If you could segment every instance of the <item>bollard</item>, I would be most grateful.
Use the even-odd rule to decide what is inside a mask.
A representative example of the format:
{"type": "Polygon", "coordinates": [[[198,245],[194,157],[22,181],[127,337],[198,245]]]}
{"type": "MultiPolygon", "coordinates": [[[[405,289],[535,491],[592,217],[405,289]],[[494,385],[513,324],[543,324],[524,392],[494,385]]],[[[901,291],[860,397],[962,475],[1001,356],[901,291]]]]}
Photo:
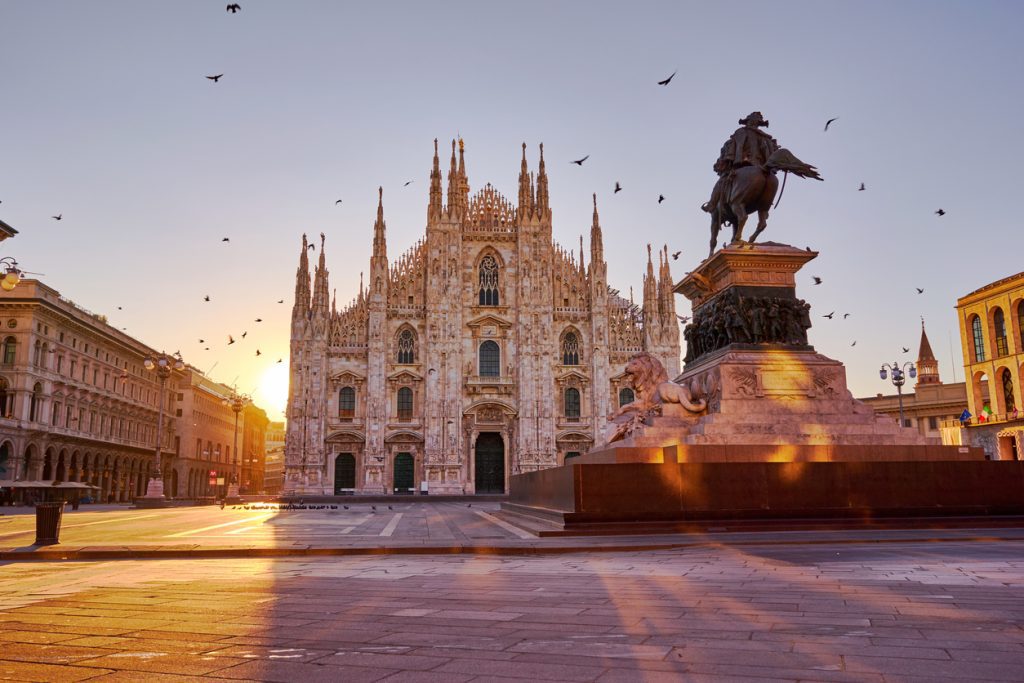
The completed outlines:
{"type": "Polygon", "coordinates": [[[36,519],[36,537],[34,545],[40,546],[58,544],[64,503],[62,502],[35,503],[36,519]]]}

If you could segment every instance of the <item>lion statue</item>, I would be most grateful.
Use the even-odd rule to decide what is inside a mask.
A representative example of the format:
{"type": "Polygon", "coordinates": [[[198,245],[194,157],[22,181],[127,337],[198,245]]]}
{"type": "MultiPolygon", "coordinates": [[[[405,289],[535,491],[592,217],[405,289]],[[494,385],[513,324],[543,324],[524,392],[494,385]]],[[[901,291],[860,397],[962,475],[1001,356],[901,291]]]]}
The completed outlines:
{"type": "Polygon", "coordinates": [[[644,423],[647,417],[662,414],[665,406],[675,404],[689,413],[701,413],[708,407],[705,399],[695,399],[687,387],[669,381],[667,372],[659,360],[647,352],[641,352],[633,356],[626,365],[625,374],[634,388],[634,401],[621,407],[606,418],[610,421],[618,423],[618,427],[609,439],[609,443],[621,439],[644,423]]]}

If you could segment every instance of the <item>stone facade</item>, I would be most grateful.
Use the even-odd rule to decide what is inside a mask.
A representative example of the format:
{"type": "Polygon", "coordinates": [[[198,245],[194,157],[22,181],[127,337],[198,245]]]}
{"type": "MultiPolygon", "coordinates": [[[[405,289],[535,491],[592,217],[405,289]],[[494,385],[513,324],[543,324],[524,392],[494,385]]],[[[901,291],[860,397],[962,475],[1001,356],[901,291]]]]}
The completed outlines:
{"type": "Polygon", "coordinates": [[[659,252],[657,273],[649,250],[641,308],[609,288],[595,196],[588,264],[581,236],[579,256],[554,243],[543,147],[536,175],[529,172],[524,145],[515,206],[488,184],[471,197],[462,145],[453,144],[445,203],[436,140],[424,237],[395,261],[388,257],[382,195],[378,204],[367,286],[341,311],[330,300],[323,235],[311,292],[307,244],[303,237],[292,318],[285,493],[378,493],[427,489],[432,493],[503,492],[512,474],[555,466],[601,441],[607,414],[631,396],[620,371],[632,353],[645,350],[657,356],[674,375],[679,369],[680,345],[667,248],[659,252]]]}
{"type": "Polygon", "coordinates": [[[286,427],[284,421],[270,421],[265,436],[265,450],[263,492],[267,494],[278,494],[282,491],[284,478],[284,459],[286,427]]]}
{"type": "Polygon", "coordinates": [[[266,412],[261,408],[250,403],[246,405],[241,414],[239,422],[240,462],[240,493],[244,495],[262,493],[264,488],[266,450],[266,434],[270,423],[266,412]]]}

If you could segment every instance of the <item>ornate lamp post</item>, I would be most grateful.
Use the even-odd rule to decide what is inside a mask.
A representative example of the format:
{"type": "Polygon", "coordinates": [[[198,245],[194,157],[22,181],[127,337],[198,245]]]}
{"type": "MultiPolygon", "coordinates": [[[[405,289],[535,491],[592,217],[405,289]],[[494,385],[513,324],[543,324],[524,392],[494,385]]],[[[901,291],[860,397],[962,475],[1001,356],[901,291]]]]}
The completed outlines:
{"type": "Polygon", "coordinates": [[[0,258],[0,266],[3,270],[3,276],[0,280],[0,287],[5,291],[12,291],[19,283],[23,273],[18,267],[16,260],[11,257],[0,258]]]}
{"type": "Polygon", "coordinates": [[[911,361],[906,362],[901,366],[897,360],[891,364],[887,363],[883,363],[879,372],[881,380],[887,379],[887,372],[891,372],[891,380],[893,384],[897,388],[899,405],[900,419],[900,427],[905,426],[904,417],[904,412],[902,396],[902,387],[905,382],[906,374],[912,379],[917,377],[917,369],[911,361]]]}
{"type": "Polygon", "coordinates": [[[163,426],[165,391],[166,381],[171,374],[172,370],[182,370],[185,366],[181,359],[161,352],[155,358],[147,357],[144,361],[144,367],[150,371],[155,371],[160,382],[157,433],[154,462],[150,480],[147,485],[146,498],[157,499],[164,499],[161,456],[163,433],[163,426]]]}
{"type": "Polygon", "coordinates": [[[230,407],[235,414],[234,429],[234,442],[232,460],[232,471],[227,493],[227,498],[237,498],[239,494],[238,447],[238,420],[240,412],[252,401],[249,396],[232,391],[232,394],[222,400],[223,405],[230,407]]]}

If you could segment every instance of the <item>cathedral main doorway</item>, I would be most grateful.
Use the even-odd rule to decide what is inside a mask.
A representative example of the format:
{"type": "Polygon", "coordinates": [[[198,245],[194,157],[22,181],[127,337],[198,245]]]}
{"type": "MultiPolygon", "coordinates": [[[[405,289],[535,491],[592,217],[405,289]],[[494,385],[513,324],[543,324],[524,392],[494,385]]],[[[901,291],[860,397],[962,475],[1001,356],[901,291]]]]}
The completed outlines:
{"type": "Polygon", "coordinates": [[[334,484],[334,495],[341,495],[347,491],[351,491],[355,489],[355,459],[352,453],[342,453],[335,457],[334,484]]]}
{"type": "Polygon", "coordinates": [[[414,461],[412,455],[407,452],[397,453],[394,462],[393,487],[394,493],[412,493],[414,488],[414,461]]]}
{"type": "Polygon", "coordinates": [[[504,443],[500,434],[495,432],[484,432],[479,435],[476,442],[475,455],[475,493],[480,494],[505,494],[505,460],[504,443]]]}

